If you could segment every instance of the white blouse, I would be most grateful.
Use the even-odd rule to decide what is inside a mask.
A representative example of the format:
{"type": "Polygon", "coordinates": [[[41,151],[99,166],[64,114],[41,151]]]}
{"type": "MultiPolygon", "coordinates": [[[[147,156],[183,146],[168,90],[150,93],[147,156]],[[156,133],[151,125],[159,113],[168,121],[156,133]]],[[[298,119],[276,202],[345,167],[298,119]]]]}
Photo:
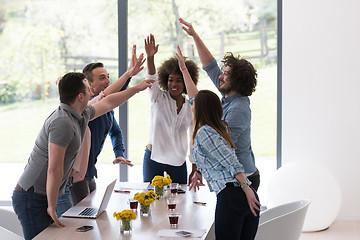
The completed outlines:
{"type": "MultiPolygon", "coordinates": [[[[154,79],[155,81],[149,90],[151,101],[151,116],[149,136],[149,144],[152,144],[151,159],[157,162],[174,166],[180,166],[185,162],[189,144],[189,140],[188,138],[191,133],[192,127],[192,113],[191,106],[186,98],[179,114],[177,114],[177,108],[176,101],[171,97],[169,92],[160,90],[158,83],[158,76],[157,73],[153,75],[146,74],[146,79],[154,79]]],[[[192,162],[190,155],[188,159],[192,162]]]]}

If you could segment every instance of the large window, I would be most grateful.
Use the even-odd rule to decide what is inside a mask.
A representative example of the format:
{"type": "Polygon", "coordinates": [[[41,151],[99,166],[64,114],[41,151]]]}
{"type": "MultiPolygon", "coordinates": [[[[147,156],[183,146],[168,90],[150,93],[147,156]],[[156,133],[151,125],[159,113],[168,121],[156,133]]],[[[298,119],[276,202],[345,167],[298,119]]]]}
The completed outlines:
{"type": "MultiPolygon", "coordinates": [[[[55,83],[57,78],[70,71],[80,71],[88,62],[102,61],[110,73],[113,82],[118,76],[118,31],[117,0],[44,0],[20,1],[2,0],[0,7],[0,43],[2,47],[0,53],[0,163],[19,163],[17,170],[21,172],[30,154],[36,137],[46,117],[57,107],[59,102],[55,83]]],[[[276,153],[276,99],[277,61],[277,17],[275,0],[261,0],[253,1],[243,0],[205,1],[181,0],[130,0],[128,4],[128,57],[132,45],[137,44],[139,54],[144,52],[144,38],[152,32],[160,46],[156,59],[156,66],[174,55],[176,44],[180,45],[185,56],[192,58],[201,67],[193,41],[185,35],[176,20],[181,17],[192,23],[218,62],[227,51],[247,57],[258,68],[258,83],[257,90],[251,98],[252,118],[252,143],[257,162],[263,161],[275,163],[276,153]]],[[[144,152],[148,139],[150,112],[150,101],[147,91],[135,95],[128,103],[128,144],[127,149],[128,157],[137,166],[131,170],[136,173],[140,182],[142,173],[141,166],[144,152]]],[[[99,158],[99,164],[111,164],[114,158],[111,143],[108,139],[99,158]]],[[[219,93],[204,73],[200,71],[201,75],[198,87],[202,89],[209,89],[219,93]]],[[[130,86],[144,79],[146,69],[133,79],[130,86]]],[[[12,174],[14,184],[19,176],[12,174]]],[[[118,171],[110,173],[116,175],[118,171]]]]}
{"type": "MultiPolygon", "coordinates": [[[[181,17],[192,23],[194,27],[219,63],[226,52],[232,52],[248,58],[258,70],[258,84],[256,92],[250,97],[252,112],[252,144],[257,163],[263,162],[267,167],[271,163],[276,169],[276,118],[277,104],[276,100],[277,66],[277,5],[276,1],[270,0],[249,1],[229,0],[222,1],[220,6],[218,1],[206,1],[206,5],[201,1],[177,1],[173,0],[149,1],[134,0],[129,2],[128,17],[128,45],[137,44],[139,52],[144,52],[144,39],[148,34],[153,33],[159,46],[159,51],[155,57],[156,66],[159,67],[163,61],[175,55],[177,43],[181,46],[184,55],[194,60],[201,67],[196,48],[192,39],[188,37],[177,23],[177,19],[181,17]]],[[[148,140],[148,131],[150,116],[150,101],[148,93],[144,92],[129,100],[129,155],[132,161],[142,165],[144,150],[148,140]]],[[[219,93],[202,69],[198,89],[209,89],[219,93]]],[[[140,76],[139,80],[143,78],[146,68],[140,76]]]]}

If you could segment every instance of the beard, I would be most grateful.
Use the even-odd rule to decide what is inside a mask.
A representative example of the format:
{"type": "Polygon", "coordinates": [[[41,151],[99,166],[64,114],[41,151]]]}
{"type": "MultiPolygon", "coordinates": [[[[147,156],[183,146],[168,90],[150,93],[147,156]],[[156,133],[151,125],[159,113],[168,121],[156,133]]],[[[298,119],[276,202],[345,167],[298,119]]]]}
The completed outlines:
{"type": "Polygon", "coordinates": [[[223,85],[218,88],[218,89],[221,93],[225,95],[231,91],[231,86],[228,84],[227,86],[223,86],[226,84],[223,84],[223,85]]]}

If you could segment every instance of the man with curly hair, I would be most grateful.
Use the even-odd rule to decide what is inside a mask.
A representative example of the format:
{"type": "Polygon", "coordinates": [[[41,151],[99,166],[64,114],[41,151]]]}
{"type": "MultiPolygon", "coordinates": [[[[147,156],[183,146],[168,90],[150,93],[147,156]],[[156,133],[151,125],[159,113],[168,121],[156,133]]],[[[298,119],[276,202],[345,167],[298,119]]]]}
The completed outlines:
{"type": "Polygon", "coordinates": [[[187,94],[186,84],[184,82],[184,71],[188,71],[193,82],[197,84],[199,70],[196,64],[190,60],[185,60],[185,66],[181,70],[176,56],[171,58],[162,63],[157,72],[154,63],[154,56],[157,52],[159,45],[155,45],[155,37],[151,34],[145,40],[145,49],[147,56],[148,73],[146,79],[155,79],[155,82],[149,90],[151,101],[151,117],[149,135],[149,141],[145,151],[143,166],[143,178],[144,182],[151,182],[154,176],[158,175],[162,175],[165,170],[171,177],[174,183],[187,184],[187,177],[186,156],[189,144],[188,138],[190,137],[192,122],[192,115],[191,106],[188,100],[183,94],[187,94]]]}
{"type": "Polygon", "coordinates": [[[254,92],[257,84],[257,72],[251,63],[244,58],[236,57],[231,53],[226,54],[222,61],[223,65],[223,69],[221,70],[213,56],[202,40],[196,32],[191,24],[180,18],[179,20],[183,25],[183,29],[188,35],[192,37],[196,45],[197,49],[203,68],[223,96],[221,100],[223,109],[223,115],[222,119],[228,123],[231,129],[230,137],[236,148],[235,152],[239,161],[244,167],[247,178],[252,182],[251,186],[257,191],[260,184],[260,177],[259,172],[255,165],[255,160],[251,145],[251,113],[249,96],[254,92]]]}

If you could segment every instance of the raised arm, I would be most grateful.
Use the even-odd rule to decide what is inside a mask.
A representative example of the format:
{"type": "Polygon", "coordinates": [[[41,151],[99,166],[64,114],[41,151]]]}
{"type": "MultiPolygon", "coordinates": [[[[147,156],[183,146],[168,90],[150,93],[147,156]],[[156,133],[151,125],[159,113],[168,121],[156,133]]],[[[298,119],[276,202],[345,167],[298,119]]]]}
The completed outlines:
{"type": "Polygon", "coordinates": [[[145,49],[147,56],[147,60],[148,74],[152,75],[156,73],[156,70],[154,60],[154,55],[157,53],[159,44],[156,45],[155,43],[155,39],[153,34],[151,34],[145,39],[144,40],[145,45],[145,49]]]}
{"type": "Polygon", "coordinates": [[[144,67],[143,66],[144,61],[145,63],[144,54],[141,54],[138,59],[136,56],[136,45],[133,45],[132,56],[131,64],[127,70],[119,79],[104,90],[104,95],[107,96],[111,94],[119,91],[124,85],[128,79],[134,76],[140,72],[144,67]]]}
{"type": "Polygon", "coordinates": [[[144,80],[137,85],[135,86],[120,92],[118,92],[111,94],[95,104],[93,106],[95,110],[95,115],[93,119],[106,113],[110,111],[116,107],[121,105],[131,97],[137,93],[144,90],[149,87],[150,87],[154,80],[144,80]]]}
{"type": "Polygon", "coordinates": [[[201,63],[203,66],[207,66],[214,58],[213,56],[202,40],[196,32],[193,27],[191,23],[185,21],[181,18],[179,18],[180,23],[183,24],[182,28],[188,35],[192,37],[196,45],[197,51],[200,58],[201,63]]]}
{"type": "Polygon", "coordinates": [[[178,44],[177,49],[176,57],[178,60],[178,64],[183,76],[185,85],[189,98],[195,97],[198,92],[198,90],[189,73],[187,67],[186,69],[185,61],[180,48],[178,44]]]}

